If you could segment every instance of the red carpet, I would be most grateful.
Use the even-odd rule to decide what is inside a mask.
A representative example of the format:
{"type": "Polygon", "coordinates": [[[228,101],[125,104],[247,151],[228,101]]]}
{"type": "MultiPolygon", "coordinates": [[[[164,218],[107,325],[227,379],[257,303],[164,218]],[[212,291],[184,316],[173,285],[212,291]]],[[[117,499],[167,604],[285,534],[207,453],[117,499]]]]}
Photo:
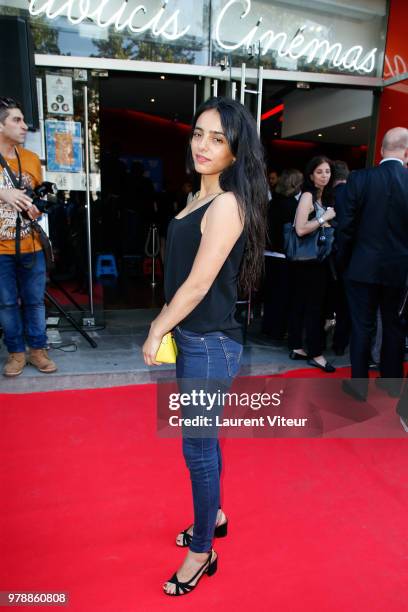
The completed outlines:
{"type": "Polygon", "coordinates": [[[223,439],[224,463],[223,490],[224,508],[231,522],[228,538],[216,541],[220,569],[213,579],[204,577],[194,594],[172,600],[161,593],[161,583],[174,572],[185,553],[173,544],[177,531],[189,524],[191,517],[189,478],[181,455],[180,441],[156,438],[155,389],[149,385],[122,388],[1,396],[1,545],[0,590],[70,592],[69,612],[152,612],[166,607],[179,610],[192,609],[205,612],[216,609],[290,612],[403,611],[407,608],[408,555],[407,532],[408,481],[407,477],[408,439],[404,440],[223,439]]]}

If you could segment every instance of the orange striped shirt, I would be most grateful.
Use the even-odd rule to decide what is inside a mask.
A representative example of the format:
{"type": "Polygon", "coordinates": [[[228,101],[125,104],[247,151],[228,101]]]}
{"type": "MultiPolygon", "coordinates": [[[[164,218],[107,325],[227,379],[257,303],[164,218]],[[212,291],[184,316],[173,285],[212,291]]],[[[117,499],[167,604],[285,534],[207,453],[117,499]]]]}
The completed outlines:
{"type": "MultiPolygon", "coordinates": [[[[5,254],[11,255],[15,254],[15,227],[17,214],[14,208],[0,200],[0,255],[5,254]]],[[[34,188],[42,183],[42,172],[40,160],[36,154],[28,150],[21,147],[16,147],[20,158],[22,171],[22,188],[34,188]]],[[[22,236],[20,246],[21,253],[28,253],[41,250],[41,244],[36,234],[29,229],[28,224],[23,220],[21,231],[22,236]]],[[[14,188],[0,165],[0,189],[14,188]]],[[[13,158],[5,158],[13,173],[18,177],[19,168],[17,157],[13,158]]]]}

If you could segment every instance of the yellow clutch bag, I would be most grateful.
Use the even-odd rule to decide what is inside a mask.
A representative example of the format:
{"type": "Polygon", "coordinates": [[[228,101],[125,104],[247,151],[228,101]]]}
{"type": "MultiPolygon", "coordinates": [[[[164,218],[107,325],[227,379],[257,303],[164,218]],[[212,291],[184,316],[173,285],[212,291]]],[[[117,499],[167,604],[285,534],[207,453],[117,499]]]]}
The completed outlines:
{"type": "Polygon", "coordinates": [[[163,337],[156,356],[156,361],[163,363],[176,363],[176,359],[178,352],[176,343],[173,336],[171,332],[169,332],[163,337]]]}

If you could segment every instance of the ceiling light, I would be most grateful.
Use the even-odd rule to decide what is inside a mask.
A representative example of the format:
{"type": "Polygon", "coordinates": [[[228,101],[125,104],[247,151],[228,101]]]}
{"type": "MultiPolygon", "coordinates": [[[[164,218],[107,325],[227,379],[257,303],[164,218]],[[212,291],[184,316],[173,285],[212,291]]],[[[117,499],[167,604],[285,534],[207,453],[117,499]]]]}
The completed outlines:
{"type": "Polygon", "coordinates": [[[166,79],[165,75],[162,75],[160,76],[161,80],[165,80],[166,79]]]}
{"type": "Polygon", "coordinates": [[[322,133],[318,133],[317,135],[318,137],[322,137],[324,135],[322,133]]]}
{"type": "Polygon", "coordinates": [[[150,101],[150,102],[154,103],[155,102],[155,98],[151,98],[150,101]]]}
{"type": "Polygon", "coordinates": [[[350,126],[350,130],[355,130],[356,128],[356,126],[354,125],[352,126],[350,126]]]}

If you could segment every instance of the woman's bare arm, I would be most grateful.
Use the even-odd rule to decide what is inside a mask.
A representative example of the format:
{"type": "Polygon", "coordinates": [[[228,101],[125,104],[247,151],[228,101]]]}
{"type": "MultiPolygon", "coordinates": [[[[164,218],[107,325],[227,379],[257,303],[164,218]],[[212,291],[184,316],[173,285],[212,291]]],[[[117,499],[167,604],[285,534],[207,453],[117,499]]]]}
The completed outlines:
{"type": "Polygon", "coordinates": [[[296,213],[295,228],[297,235],[301,237],[310,233],[316,230],[319,226],[317,219],[308,220],[310,213],[314,210],[312,196],[310,192],[306,192],[302,194],[299,202],[296,213]]]}
{"type": "Polygon", "coordinates": [[[209,208],[203,220],[203,231],[200,245],[189,276],[176,293],[165,311],[161,312],[152,325],[159,335],[163,335],[173,328],[190,313],[201,301],[207,293],[243,230],[243,224],[239,214],[238,205],[235,196],[231,193],[225,193],[218,197],[209,208]]]}
{"type": "Polygon", "coordinates": [[[190,314],[206,295],[243,230],[243,224],[235,196],[230,192],[217,197],[208,209],[203,219],[202,226],[202,236],[199,248],[190,273],[186,280],[179,288],[171,301],[152,323],[149,335],[143,347],[145,362],[149,365],[156,364],[155,357],[162,337],[190,314]]]}

